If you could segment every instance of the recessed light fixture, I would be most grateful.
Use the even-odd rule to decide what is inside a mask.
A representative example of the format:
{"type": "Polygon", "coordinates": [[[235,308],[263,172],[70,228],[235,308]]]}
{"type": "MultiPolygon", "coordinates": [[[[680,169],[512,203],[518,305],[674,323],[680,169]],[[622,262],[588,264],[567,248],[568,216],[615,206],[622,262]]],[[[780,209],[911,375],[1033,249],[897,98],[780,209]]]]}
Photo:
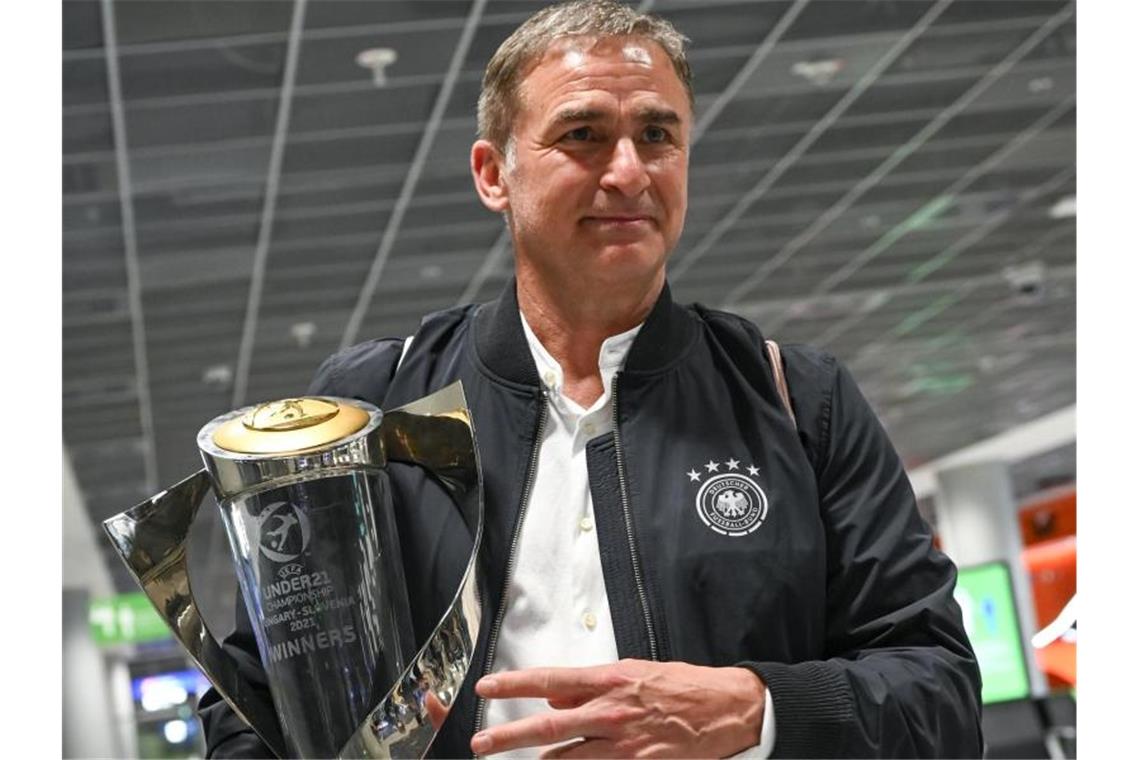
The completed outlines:
{"type": "Polygon", "coordinates": [[[1076,197],[1070,195],[1062,198],[1055,202],[1049,211],[1049,216],[1054,219],[1071,218],[1076,216],[1076,197]]]}
{"type": "Polygon", "coordinates": [[[1047,76],[1035,78],[1028,83],[1028,91],[1035,94],[1049,91],[1049,90],[1053,89],[1054,83],[1052,78],[1047,76]]]}
{"type": "Polygon", "coordinates": [[[1043,298],[1045,291],[1046,268],[1043,262],[1039,260],[1033,260],[1022,264],[1006,266],[1002,271],[1003,276],[1018,300],[1024,303],[1036,303],[1043,298]]]}
{"type": "Polygon", "coordinates": [[[393,48],[369,48],[358,53],[355,60],[358,65],[371,71],[374,85],[378,87],[383,87],[387,84],[386,73],[386,67],[396,61],[399,55],[393,48]]]}
{"type": "Polygon", "coordinates": [[[313,337],[317,331],[317,326],[311,321],[294,323],[290,328],[290,334],[300,348],[305,348],[309,346],[313,337]]]}
{"type": "Polygon", "coordinates": [[[876,310],[885,304],[890,300],[890,296],[886,291],[880,290],[876,290],[866,296],[859,310],[864,313],[876,310]]]}
{"type": "Polygon", "coordinates": [[[822,87],[830,83],[846,64],[844,60],[836,58],[806,60],[795,63],[791,68],[792,73],[805,79],[814,85],[822,87]]]}
{"type": "Polygon", "coordinates": [[[231,367],[226,364],[218,364],[206,368],[203,372],[202,377],[202,381],[205,385],[218,388],[227,388],[231,385],[233,377],[233,372],[231,367]]]}

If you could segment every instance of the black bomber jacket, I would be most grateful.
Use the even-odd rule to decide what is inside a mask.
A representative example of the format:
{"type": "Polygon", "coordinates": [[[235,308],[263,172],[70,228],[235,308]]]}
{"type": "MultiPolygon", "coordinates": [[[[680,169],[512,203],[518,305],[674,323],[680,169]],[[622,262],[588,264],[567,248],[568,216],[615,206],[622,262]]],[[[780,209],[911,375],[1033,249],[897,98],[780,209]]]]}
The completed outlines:
{"type": "MultiPolygon", "coordinates": [[[[957,568],[933,544],[899,457],[849,373],[829,354],[802,345],[781,347],[797,425],[792,424],[778,394],[759,331],[741,317],[700,307],[674,304],[667,284],[614,380],[614,431],[588,442],[587,459],[602,564],[619,656],[751,668],[770,690],[776,718],[774,757],[981,757],[983,749],[980,725],[980,674],[953,596],[957,568]]],[[[471,673],[430,753],[438,757],[467,757],[480,709],[472,684],[489,668],[488,633],[500,623],[502,597],[547,406],[524,335],[513,280],[496,302],[441,311],[424,319],[401,363],[403,339],[380,339],[352,347],[325,360],[308,392],[358,398],[392,409],[462,379],[476,430],[485,482],[486,523],[481,554],[483,622],[471,673]]],[[[443,520],[423,511],[397,516],[417,634],[423,641],[450,599],[469,553],[443,520]]],[[[267,750],[212,690],[199,704],[210,757],[263,756],[267,750]]],[[[225,648],[243,661],[247,679],[264,684],[257,649],[239,596],[237,628],[225,648]]]]}

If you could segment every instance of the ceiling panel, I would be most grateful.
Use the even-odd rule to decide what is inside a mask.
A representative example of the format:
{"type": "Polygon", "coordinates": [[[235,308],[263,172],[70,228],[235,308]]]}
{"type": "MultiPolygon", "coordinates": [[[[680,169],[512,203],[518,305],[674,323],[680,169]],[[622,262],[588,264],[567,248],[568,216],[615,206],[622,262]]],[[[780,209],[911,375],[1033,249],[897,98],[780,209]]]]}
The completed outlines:
{"type": "Polygon", "coordinates": [[[433,76],[441,80],[448,66],[448,57],[439,52],[454,49],[461,32],[461,26],[418,29],[411,25],[383,24],[357,34],[334,37],[319,37],[307,39],[301,47],[296,82],[300,86],[342,82],[358,82],[364,79],[371,79],[371,72],[357,63],[357,57],[362,51],[379,48],[390,48],[398,51],[398,58],[385,68],[385,76],[393,78],[419,78],[433,76]]]}
{"type": "Polygon", "coordinates": [[[103,45],[103,36],[99,0],[73,0],[62,5],[62,46],[66,58],[67,51],[76,51],[99,50],[103,45]]]}
{"type": "Polygon", "coordinates": [[[899,0],[859,3],[852,7],[844,0],[818,0],[808,6],[787,35],[788,40],[807,40],[844,35],[871,35],[885,31],[904,31],[912,27],[930,9],[931,3],[923,1],[899,0]]]}
{"type": "Polygon", "coordinates": [[[409,121],[426,120],[438,90],[438,85],[416,85],[393,90],[394,96],[383,90],[341,93],[337,92],[307,94],[299,96],[293,102],[291,117],[291,128],[298,132],[326,129],[401,124],[409,121]]]}
{"type": "Polygon", "coordinates": [[[420,0],[387,0],[380,4],[372,0],[345,0],[336,2],[314,2],[307,7],[305,22],[307,30],[326,30],[335,31],[339,28],[350,28],[362,25],[402,25],[414,28],[416,24],[460,27],[470,5],[469,0],[434,0],[430,3],[425,3],[420,0]]]}

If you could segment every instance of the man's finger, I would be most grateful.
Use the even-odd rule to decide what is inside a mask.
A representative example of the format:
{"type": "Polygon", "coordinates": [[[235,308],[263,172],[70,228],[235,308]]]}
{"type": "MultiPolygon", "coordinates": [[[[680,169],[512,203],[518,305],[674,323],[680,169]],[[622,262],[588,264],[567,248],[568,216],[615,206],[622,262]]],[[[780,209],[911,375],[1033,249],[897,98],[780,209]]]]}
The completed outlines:
{"type": "Polygon", "coordinates": [[[514,671],[506,671],[487,676],[478,681],[475,688],[479,696],[492,699],[515,698],[542,698],[563,701],[572,700],[583,701],[601,693],[611,686],[606,678],[611,666],[598,666],[579,668],[536,668],[514,671]]]}
{"type": "Polygon", "coordinates": [[[582,695],[576,698],[552,698],[547,700],[548,705],[553,709],[558,710],[564,710],[579,707],[589,701],[593,697],[586,695],[582,695]]]}
{"type": "Polygon", "coordinates": [[[425,707],[433,727],[438,729],[446,718],[449,712],[449,708],[442,703],[430,690],[425,697],[425,707]]]}
{"type": "Polygon", "coordinates": [[[587,737],[596,732],[596,727],[586,711],[579,709],[564,711],[553,711],[531,716],[487,729],[475,735],[471,742],[471,750],[480,756],[529,747],[539,747],[581,737],[587,737]]]}
{"type": "Polygon", "coordinates": [[[540,754],[539,758],[546,759],[577,758],[615,758],[620,756],[613,741],[606,739],[586,739],[575,742],[560,745],[549,749],[540,754]]]}

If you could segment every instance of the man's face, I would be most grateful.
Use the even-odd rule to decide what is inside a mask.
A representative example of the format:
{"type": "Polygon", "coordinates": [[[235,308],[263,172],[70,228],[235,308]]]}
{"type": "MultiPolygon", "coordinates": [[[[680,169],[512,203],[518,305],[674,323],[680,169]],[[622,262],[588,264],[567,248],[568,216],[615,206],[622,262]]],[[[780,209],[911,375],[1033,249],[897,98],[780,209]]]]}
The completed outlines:
{"type": "Polygon", "coordinates": [[[691,116],[688,94],[663,50],[655,43],[638,38],[613,38],[604,40],[572,39],[555,47],[524,77],[520,89],[520,105],[501,178],[505,207],[508,212],[520,265],[529,265],[548,282],[619,283],[663,273],[666,259],[681,235],[686,207],[688,150],[691,116]]]}

